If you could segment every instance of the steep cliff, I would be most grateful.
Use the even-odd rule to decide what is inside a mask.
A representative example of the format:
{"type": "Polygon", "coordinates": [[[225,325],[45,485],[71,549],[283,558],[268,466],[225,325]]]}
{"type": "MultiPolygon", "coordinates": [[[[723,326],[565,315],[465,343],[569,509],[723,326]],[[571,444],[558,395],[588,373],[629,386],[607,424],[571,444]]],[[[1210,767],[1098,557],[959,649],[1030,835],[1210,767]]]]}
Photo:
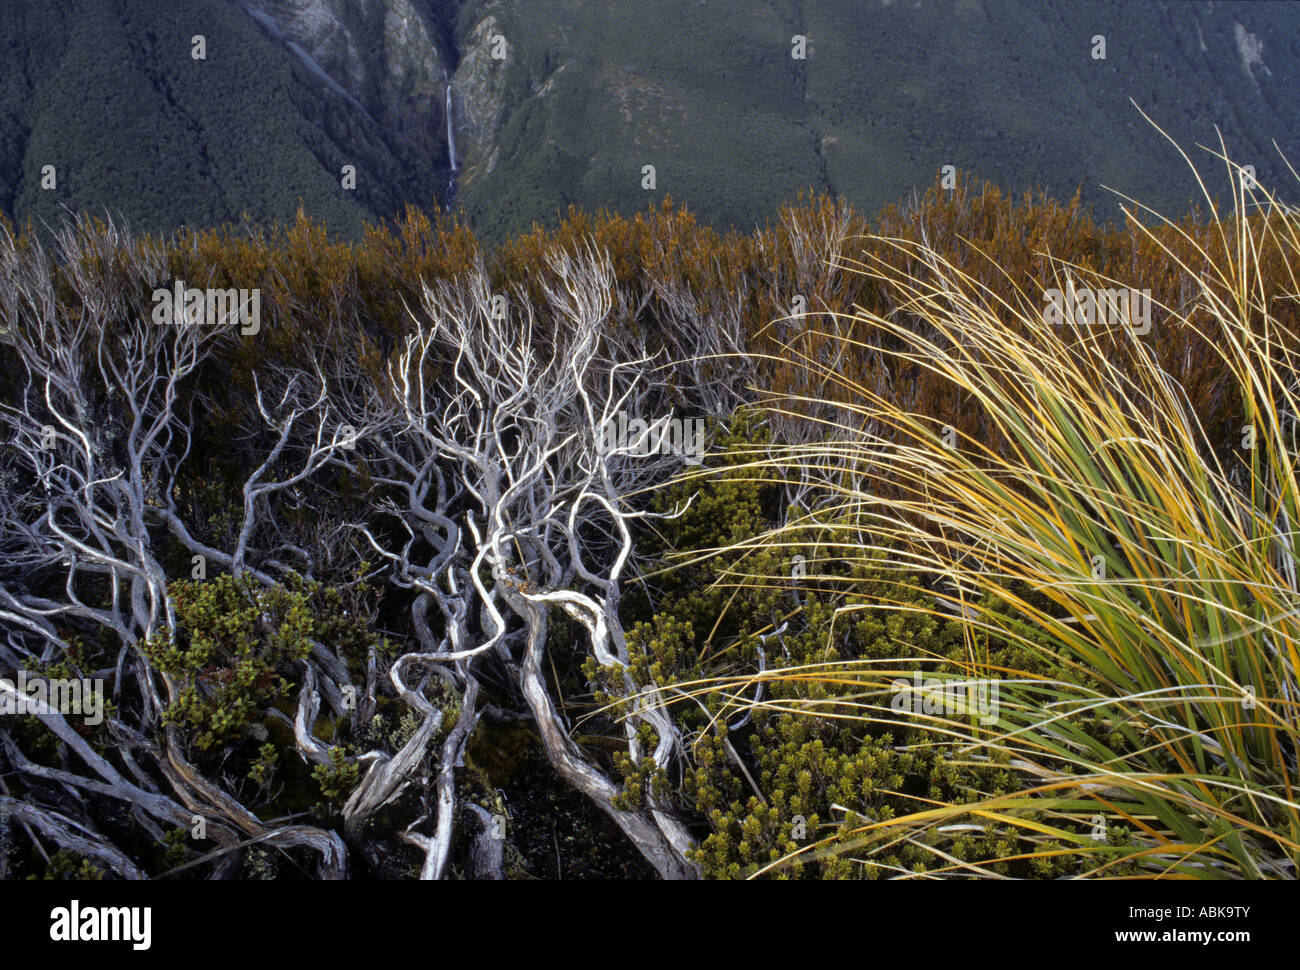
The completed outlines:
{"type": "Polygon", "coordinates": [[[498,160],[496,139],[505,116],[509,45],[493,15],[489,14],[471,26],[459,45],[460,62],[451,81],[454,131],[461,158],[457,181],[459,187],[471,187],[481,173],[493,171],[498,160]]]}
{"type": "Polygon", "coordinates": [[[448,74],[454,62],[428,8],[408,0],[373,0],[359,5],[341,0],[240,0],[248,13],[310,66],[314,66],[349,95],[383,127],[430,157],[437,157],[446,165],[444,97],[448,74]]]}

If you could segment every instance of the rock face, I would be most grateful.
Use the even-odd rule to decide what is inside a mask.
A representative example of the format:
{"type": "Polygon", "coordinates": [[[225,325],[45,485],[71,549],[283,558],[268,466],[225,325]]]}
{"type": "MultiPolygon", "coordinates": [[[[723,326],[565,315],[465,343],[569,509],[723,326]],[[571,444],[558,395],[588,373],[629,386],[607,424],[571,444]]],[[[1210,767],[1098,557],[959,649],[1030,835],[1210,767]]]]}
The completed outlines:
{"type": "Polygon", "coordinates": [[[499,29],[496,18],[489,14],[476,22],[468,31],[461,46],[461,58],[452,80],[453,115],[461,170],[457,177],[458,186],[471,187],[478,175],[492,172],[497,159],[496,138],[505,116],[509,42],[499,29]]]}
{"type": "Polygon", "coordinates": [[[492,171],[499,156],[494,141],[505,119],[507,79],[513,69],[510,46],[488,4],[476,4],[457,22],[460,0],[368,0],[359,4],[345,0],[240,0],[241,5],[268,33],[300,58],[327,86],[351,99],[384,129],[448,169],[452,168],[451,145],[456,147],[456,185],[470,188],[478,176],[492,171]]]}
{"type": "Polygon", "coordinates": [[[300,58],[327,86],[349,97],[379,125],[448,169],[452,168],[450,150],[453,140],[457,151],[456,186],[470,188],[480,175],[492,172],[499,156],[495,140],[506,117],[508,78],[522,70],[489,4],[476,3],[463,11],[458,0],[368,0],[359,4],[346,0],[240,0],[242,7],[269,33],[300,58]]]}
{"type": "Polygon", "coordinates": [[[439,35],[436,8],[406,0],[369,0],[358,5],[344,0],[240,0],[250,15],[312,68],[355,100],[380,126],[428,156],[435,155],[448,166],[444,107],[446,81],[456,57],[439,35]]]}
{"type": "Polygon", "coordinates": [[[385,0],[380,98],[383,109],[383,121],[400,136],[420,145],[445,149],[444,95],[450,59],[448,53],[439,48],[427,18],[419,13],[409,0],[385,0]]]}

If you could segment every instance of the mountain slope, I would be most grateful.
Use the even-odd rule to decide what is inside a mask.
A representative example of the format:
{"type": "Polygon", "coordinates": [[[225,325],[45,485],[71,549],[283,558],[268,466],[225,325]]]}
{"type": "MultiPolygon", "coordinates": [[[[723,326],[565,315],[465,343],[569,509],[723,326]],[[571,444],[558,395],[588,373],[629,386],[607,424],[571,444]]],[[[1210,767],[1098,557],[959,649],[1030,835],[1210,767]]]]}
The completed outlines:
{"type": "Polygon", "coordinates": [[[1272,185],[1291,181],[1270,142],[1275,137],[1293,160],[1300,145],[1300,6],[1284,4],[1078,3],[1059,0],[869,0],[638,4],[581,0],[543,18],[527,0],[477,0],[461,11],[461,23],[491,15],[512,45],[507,74],[505,122],[494,136],[495,168],[460,180],[460,200],[483,231],[497,231],[550,214],[567,201],[635,209],[666,190],[714,222],[747,226],[808,184],[838,192],[872,209],[930,184],[947,163],[1017,189],[1041,184],[1063,196],[1082,184],[1085,198],[1109,217],[1117,204],[1103,183],[1161,207],[1182,209],[1196,188],[1173,148],[1140,117],[1130,98],[1185,146],[1217,143],[1213,126],[1220,125],[1233,158],[1252,165],[1272,185]],[[656,193],[641,189],[642,165],[656,165],[656,193]],[[791,58],[793,35],[807,36],[807,59],[791,58]],[[1105,60],[1093,59],[1093,36],[1106,36],[1105,60]]]}
{"type": "Polygon", "coordinates": [[[427,161],[350,99],[326,87],[305,62],[272,37],[242,9],[222,0],[189,0],[182,6],[160,0],[46,3],[42,0],[7,0],[0,75],[0,206],[16,219],[54,220],[67,208],[124,215],[134,228],[155,229],[237,220],[245,211],[258,220],[291,219],[299,202],[345,234],[358,233],[363,220],[390,215],[408,201],[431,201],[443,182],[439,161],[427,161]],[[346,191],[340,183],[344,164],[358,169],[356,190],[346,191]],[[206,60],[192,58],[193,36],[204,36],[206,60]],[[54,165],[55,188],[41,188],[46,165],[54,165]]]}
{"type": "Polygon", "coordinates": [[[1300,161],[1300,4],[1075,2],[1071,0],[598,0],[192,0],[181,6],[159,0],[7,0],[0,44],[0,209],[17,220],[58,218],[65,209],[120,213],[139,229],[239,219],[284,220],[301,204],[346,237],[371,220],[451,198],[485,239],[494,240],[574,204],[633,211],[669,193],[715,224],[749,227],[809,185],[841,194],[870,211],[925,188],[947,164],[1018,191],[1040,185],[1062,197],[1079,188],[1101,216],[1118,216],[1114,188],[1165,211],[1182,211],[1198,192],[1176,151],[1140,116],[1136,103],[1202,162],[1194,144],[1217,145],[1217,125],[1234,159],[1255,165],[1262,181],[1292,196],[1294,183],[1271,144],[1300,161]],[[459,167],[450,172],[448,99],[459,167]],[[190,57],[194,34],[205,35],[207,59],[190,57]],[[357,167],[356,189],[340,185],[344,165],[357,167]],[[41,188],[46,165],[56,166],[57,188],[41,188]],[[806,58],[792,58],[794,37],[806,37],[806,58]],[[1105,37],[1105,59],[1093,58],[1097,34],[1105,37]]]}

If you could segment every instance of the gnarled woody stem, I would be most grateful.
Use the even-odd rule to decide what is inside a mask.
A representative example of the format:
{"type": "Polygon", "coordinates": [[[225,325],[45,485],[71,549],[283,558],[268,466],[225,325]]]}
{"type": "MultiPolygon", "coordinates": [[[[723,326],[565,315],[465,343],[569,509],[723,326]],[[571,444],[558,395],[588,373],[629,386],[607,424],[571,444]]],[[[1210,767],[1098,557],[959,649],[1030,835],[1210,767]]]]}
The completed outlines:
{"type": "Polygon", "coordinates": [[[528,634],[524,663],[518,672],[519,684],[537,725],[549,761],[566,781],[595,802],[618,826],[663,879],[694,879],[698,872],[671,843],[647,811],[624,811],[614,805],[619,791],[610,781],[582,758],[563,729],[541,673],[541,659],[547,635],[547,620],[544,608],[513,591],[507,591],[507,599],[511,606],[527,622],[528,634]]]}

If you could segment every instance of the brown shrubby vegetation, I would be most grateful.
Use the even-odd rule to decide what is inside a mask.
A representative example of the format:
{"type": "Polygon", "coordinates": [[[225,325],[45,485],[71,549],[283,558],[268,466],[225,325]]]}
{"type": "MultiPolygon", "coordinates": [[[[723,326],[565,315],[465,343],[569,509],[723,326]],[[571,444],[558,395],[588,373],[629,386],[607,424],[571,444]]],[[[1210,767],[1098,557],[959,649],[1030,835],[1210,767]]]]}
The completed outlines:
{"type": "MultiPolygon", "coordinates": [[[[1076,267],[1079,273],[1149,288],[1157,304],[1152,322],[1162,366],[1187,390],[1200,415],[1228,426],[1237,420],[1204,340],[1184,328],[1160,329],[1169,311],[1187,312],[1198,276],[1211,272],[1225,245],[1199,212],[1143,232],[1095,221],[1076,197],[1065,204],[1038,194],[1016,199],[994,186],[963,177],[952,192],[934,187],[908,205],[892,205],[871,220],[844,201],[813,194],[782,207],[772,222],[750,234],[715,231],[669,200],[629,218],[602,210],[594,215],[571,208],[552,230],[538,226],[485,253],[466,226],[447,212],[410,210],[394,223],[370,226],[359,244],[331,240],[325,228],[302,214],[289,226],[264,229],[249,225],[180,232],[167,240],[111,234],[115,244],[162,252],[171,278],[193,285],[261,287],[263,326],[257,340],[231,341],[223,356],[229,367],[211,382],[248,392],[255,364],[301,359],[303,353],[359,359],[372,371],[407,330],[423,283],[453,279],[482,258],[501,293],[515,287],[535,302],[539,296],[535,270],[550,252],[578,253],[588,244],[609,254],[620,298],[612,313],[616,324],[683,359],[700,344],[709,323],[737,323],[745,355],[759,360],[750,376],[765,391],[797,391],[807,372],[791,357],[825,355],[823,334],[848,335],[854,346],[834,349],[844,379],[888,390],[913,409],[963,424],[959,430],[974,437],[981,430],[978,417],[919,369],[906,369],[875,352],[885,335],[854,331],[847,318],[858,304],[884,316],[908,313],[888,286],[851,269],[888,267],[902,273],[916,272],[919,263],[880,238],[925,244],[999,299],[1041,306],[1041,289],[1053,285],[1054,264],[1076,267]],[[789,320],[794,297],[806,300],[807,320],[789,320]]],[[[116,271],[111,246],[93,257],[107,281],[116,271]]],[[[108,226],[91,219],[85,233],[108,239],[108,226]]],[[[1275,311],[1290,322],[1296,308],[1279,303],[1275,311]]],[[[15,243],[28,248],[35,237],[30,228],[15,243]]],[[[148,310],[149,293],[141,293],[134,310],[148,310]]],[[[1104,351],[1116,334],[1099,336],[1104,351]]],[[[1206,337],[1214,339],[1213,320],[1207,319],[1206,337]]]]}

